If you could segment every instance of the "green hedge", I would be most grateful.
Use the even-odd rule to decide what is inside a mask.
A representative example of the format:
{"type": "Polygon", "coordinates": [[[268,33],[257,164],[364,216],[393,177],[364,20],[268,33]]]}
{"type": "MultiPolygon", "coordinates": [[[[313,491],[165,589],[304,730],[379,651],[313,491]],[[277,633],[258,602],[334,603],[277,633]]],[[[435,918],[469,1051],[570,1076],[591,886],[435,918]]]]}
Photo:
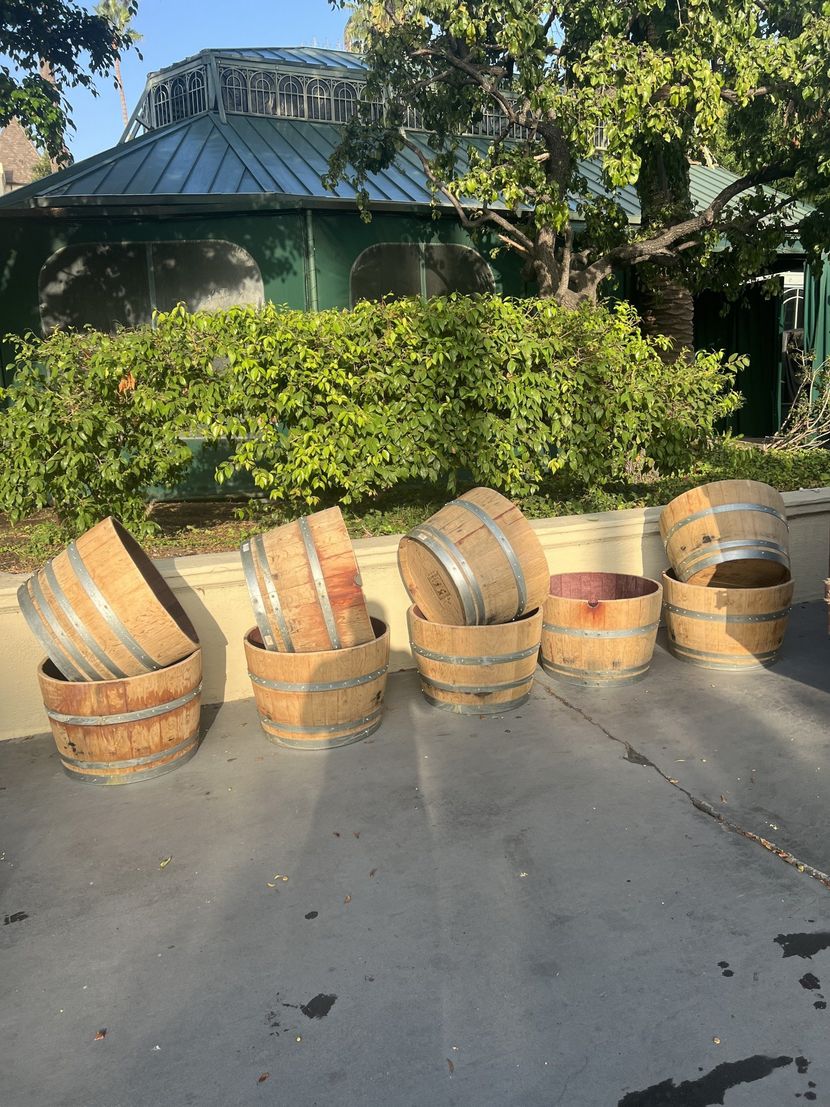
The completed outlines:
{"type": "Polygon", "coordinates": [[[16,520],[51,503],[69,528],[78,530],[113,512],[138,531],[146,530],[144,490],[151,485],[169,486],[182,478],[191,457],[180,438],[194,434],[233,442],[233,454],[217,470],[218,482],[246,470],[268,499],[305,509],[327,499],[363,499],[411,481],[446,481],[450,489],[459,471],[515,497],[531,495],[551,473],[562,473],[589,484],[606,482],[637,470],[679,471],[710,441],[718,423],[738,407],[741,399],[730,390],[738,363],[710,354],[666,367],[656,348],[640,335],[633,310],[625,305],[565,312],[549,301],[455,297],[360,304],[352,311],[298,312],[271,306],[190,315],[181,307],[155,319],[155,326],[108,335],[93,331],[17,339],[14,377],[0,421],[0,444],[6,465],[0,477],[0,509],[16,520]]]}

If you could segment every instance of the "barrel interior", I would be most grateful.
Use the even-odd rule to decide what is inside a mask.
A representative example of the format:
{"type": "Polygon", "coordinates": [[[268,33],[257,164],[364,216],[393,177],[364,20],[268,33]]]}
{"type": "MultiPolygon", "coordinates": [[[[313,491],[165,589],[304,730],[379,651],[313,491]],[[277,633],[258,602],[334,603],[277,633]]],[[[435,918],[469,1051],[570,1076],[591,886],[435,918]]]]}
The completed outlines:
{"type": "Polygon", "coordinates": [[[182,633],[194,643],[198,644],[198,635],[193,625],[179,602],[150,558],[137,541],[117,519],[112,519],[112,525],[119,540],[149,589],[182,633]]]}
{"type": "Polygon", "coordinates": [[[583,601],[591,605],[609,601],[637,599],[653,595],[659,591],[660,587],[657,581],[634,575],[599,572],[582,572],[552,575],[550,579],[550,594],[559,598],[583,601]]]}
{"type": "MultiPolygon", "coordinates": [[[[253,627],[246,636],[247,641],[253,646],[259,649],[266,650],[263,640],[261,630],[257,627],[253,627]]],[[[374,617],[370,617],[370,619],[375,639],[381,638],[386,631],[386,624],[378,618],[374,617]]],[[[342,656],[347,653],[351,649],[359,649],[364,643],[360,645],[352,647],[347,647],[337,651],[338,655],[342,656]]],[[[266,651],[270,653],[275,651],[266,651]]]]}

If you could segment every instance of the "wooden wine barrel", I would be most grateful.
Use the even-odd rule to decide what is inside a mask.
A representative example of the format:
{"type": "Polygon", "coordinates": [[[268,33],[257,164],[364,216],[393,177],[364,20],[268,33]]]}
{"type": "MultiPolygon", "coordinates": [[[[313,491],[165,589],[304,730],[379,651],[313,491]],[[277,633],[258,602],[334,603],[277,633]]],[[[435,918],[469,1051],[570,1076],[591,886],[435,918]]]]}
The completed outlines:
{"type": "Polygon", "coordinates": [[[493,489],[476,488],[449,503],[424,523],[416,527],[400,541],[398,555],[399,569],[410,598],[428,620],[445,625],[482,625],[507,622],[540,607],[547,592],[549,572],[545,555],[537,536],[518,508],[493,489]]]}
{"type": "Polygon", "coordinates": [[[244,641],[249,674],[262,727],[269,740],[280,745],[309,750],[319,750],[351,744],[369,736],[380,727],[389,658],[389,635],[387,625],[378,619],[372,619],[373,637],[371,642],[335,650],[299,653],[282,653],[264,649],[258,627],[249,631],[244,641]]]}
{"type": "Polygon", "coordinates": [[[35,573],[18,589],[18,600],[24,617],[58,671],[70,681],[102,681],[124,678],[158,670],[192,653],[198,645],[197,633],[169,586],[139,544],[117,520],[111,517],[98,523],[35,573]]]}
{"type": "Polygon", "coordinates": [[[550,580],[550,592],[543,609],[543,626],[541,644],[541,663],[544,670],[556,679],[567,683],[592,686],[618,686],[637,682],[645,676],[652,658],[661,613],[662,587],[654,580],[634,575],[597,572],[554,575],[550,580]]]}
{"type": "Polygon", "coordinates": [[[705,668],[733,671],[748,671],[771,665],[776,659],[787,629],[794,588],[792,579],[774,586],[748,589],[705,587],[679,582],[671,571],[663,574],[664,596],[664,611],[670,650],[677,658],[705,668]]]}
{"type": "Polygon", "coordinates": [[[727,480],[703,485],[678,496],[665,507],[660,516],[660,528],[669,560],[679,580],[689,583],[727,587],[766,587],[788,580],[790,566],[788,526],[783,498],[775,489],[761,482],[746,480],[727,480]]]}
{"type": "Polygon", "coordinates": [[[541,608],[507,624],[494,626],[461,626],[431,622],[413,605],[407,612],[410,643],[417,666],[425,699],[434,706],[460,714],[481,715],[499,714],[521,706],[529,698],[537,664],[542,621],[541,608]]]}
{"type": "Polygon", "coordinates": [[[62,766],[69,776],[84,782],[103,784],[126,784],[147,779],[177,769],[195,754],[199,746],[202,660],[199,648],[186,658],[172,665],[150,673],[118,680],[70,682],[63,678],[49,659],[40,664],[38,675],[43,700],[62,766]]]}
{"type": "Polygon", "coordinates": [[[258,627],[265,649],[284,652],[316,652],[346,648],[374,641],[374,634],[351,541],[339,508],[334,507],[305,517],[257,536],[241,545],[242,563],[258,627]]]}

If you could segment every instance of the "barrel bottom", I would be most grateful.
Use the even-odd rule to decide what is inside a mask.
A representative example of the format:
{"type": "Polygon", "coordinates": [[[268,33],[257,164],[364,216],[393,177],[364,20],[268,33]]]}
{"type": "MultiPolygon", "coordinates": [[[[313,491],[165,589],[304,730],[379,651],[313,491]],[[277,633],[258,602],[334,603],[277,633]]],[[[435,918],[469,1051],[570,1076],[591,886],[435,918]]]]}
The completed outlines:
{"type": "Polygon", "coordinates": [[[260,716],[260,723],[266,737],[271,743],[288,748],[315,751],[325,750],[350,745],[365,739],[377,731],[382,723],[383,707],[379,710],[351,724],[347,723],[325,727],[290,727],[270,719],[266,716],[260,716]],[[322,736],[305,738],[298,736],[303,733],[318,734],[336,730],[347,732],[329,737],[322,736]],[[355,725],[360,729],[354,730],[355,725]]]}
{"type": "Polygon", "coordinates": [[[191,759],[198,751],[200,744],[200,736],[198,731],[177,747],[146,758],[106,762],[86,762],[65,757],[59,753],[62,768],[69,777],[84,783],[104,785],[120,785],[147,780],[163,775],[176,769],[191,759]],[[149,768],[140,768],[136,771],[127,771],[137,765],[148,764],[149,768]],[[162,764],[152,765],[153,761],[162,761],[162,764]]]}
{"type": "Polygon", "coordinates": [[[631,685],[642,681],[647,675],[649,668],[649,662],[644,665],[627,669],[600,671],[592,671],[557,665],[542,656],[541,661],[541,667],[550,677],[559,682],[575,686],[598,687],[606,688],[631,685]]]}
{"type": "Polygon", "coordinates": [[[733,672],[754,672],[768,668],[777,662],[779,658],[779,653],[777,649],[768,653],[756,654],[749,654],[746,661],[739,660],[732,655],[723,655],[695,650],[689,647],[680,646],[675,642],[669,641],[669,649],[672,655],[679,660],[706,669],[733,672]]]}
{"type": "Polygon", "coordinates": [[[485,703],[477,704],[461,703],[438,699],[421,690],[424,698],[430,705],[453,713],[478,716],[497,715],[516,709],[526,703],[530,697],[530,690],[516,699],[491,704],[485,703]]]}

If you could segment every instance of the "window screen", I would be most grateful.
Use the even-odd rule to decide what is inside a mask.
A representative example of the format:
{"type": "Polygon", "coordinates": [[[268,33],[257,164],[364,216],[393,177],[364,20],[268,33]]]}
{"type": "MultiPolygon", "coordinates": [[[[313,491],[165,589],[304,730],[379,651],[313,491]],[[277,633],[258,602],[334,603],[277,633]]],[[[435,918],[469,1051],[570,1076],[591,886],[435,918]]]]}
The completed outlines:
{"type": "Polygon", "coordinates": [[[489,266],[483,258],[471,248],[466,246],[437,244],[425,246],[423,259],[426,277],[426,297],[446,295],[454,291],[465,294],[483,293],[494,291],[494,280],[489,266]]]}
{"type": "Polygon", "coordinates": [[[445,295],[453,291],[468,294],[494,291],[493,275],[486,261],[470,247],[453,244],[382,243],[370,247],[360,254],[351,271],[350,288],[352,304],[362,299],[400,298],[407,296],[432,296],[445,295]]]}
{"type": "Polygon", "coordinates": [[[245,249],[226,241],[203,240],[188,242],[81,244],[63,248],[48,258],[39,275],[40,315],[44,334],[55,328],[92,326],[109,332],[118,325],[134,326],[151,321],[153,309],[167,311],[181,301],[191,310],[215,310],[237,305],[261,304],[265,298],[262,279],[257,263],[245,249]]]}

